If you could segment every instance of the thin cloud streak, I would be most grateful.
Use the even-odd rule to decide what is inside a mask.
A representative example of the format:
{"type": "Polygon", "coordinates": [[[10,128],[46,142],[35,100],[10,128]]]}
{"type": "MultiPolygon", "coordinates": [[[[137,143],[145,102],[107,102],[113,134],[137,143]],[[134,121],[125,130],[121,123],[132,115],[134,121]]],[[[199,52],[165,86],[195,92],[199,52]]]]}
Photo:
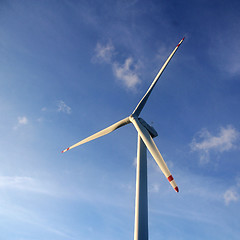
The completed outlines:
{"type": "Polygon", "coordinates": [[[49,184],[48,182],[48,187],[46,187],[45,183],[31,177],[23,176],[0,176],[0,189],[15,190],[26,191],[34,193],[52,195],[56,195],[53,190],[49,188],[49,184]]]}
{"type": "Polygon", "coordinates": [[[42,216],[40,212],[30,210],[27,208],[19,205],[19,203],[15,204],[11,202],[7,201],[7,202],[1,199],[0,202],[0,216],[2,216],[7,219],[9,218],[13,220],[11,221],[22,222],[28,225],[34,225],[41,229],[41,231],[45,230],[44,231],[52,233],[56,235],[57,236],[65,237],[65,238],[73,240],[78,239],[72,236],[74,235],[68,231],[63,230],[62,228],[60,229],[54,226],[54,223],[49,222],[49,220],[42,216]]]}
{"type": "MultiPolygon", "coordinates": [[[[131,184],[127,182],[123,183],[123,182],[114,181],[110,177],[102,182],[101,186],[108,186],[110,181],[114,189],[118,189],[119,193],[114,191],[115,193],[111,195],[111,198],[109,198],[109,192],[114,190],[110,187],[100,187],[100,189],[93,188],[89,188],[88,184],[92,181],[90,178],[87,185],[83,184],[81,186],[75,185],[69,187],[69,185],[65,186],[64,184],[57,184],[50,179],[46,180],[46,181],[39,179],[27,176],[0,176],[0,192],[3,191],[2,193],[6,193],[10,192],[16,194],[19,192],[26,192],[30,197],[30,194],[34,195],[38,194],[43,195],[47,198],[50,197],[69,200],[76,200],[90,203],[94,205],[105,204],[126,208],[125,203],[126,199],[120,197],[121,193],[132,190],[131,184]]],[[[98,182],[95,178],[93,182],[98,182]]],[[[4,199],[3,194],[1,199],[4,199]]],[[[87,176],[83,177],[87,179],[87,176]]]]}
{"type": "Polygon", "coordinates": [[[194,223],[203,223],[224,228],[228,227],[231,228],[231,223],[228,218],[228,214],[234,209],[234,204],[239,204],[239,194],[236,186],[230,187],[223,178],[222,180],[209,176],[204,176],[184,171],[177,171],[176,178],[180,187],[180,193],[176,195],[177,194],[171,192],[167,184],[161,184],[160,189],[154,187],[151,182],[156,183],[156,174],[153,179],[150,175],[149,187],[152,187],[149,193],[150,208],[149,211],[151,215],[157,218],[163,215],[168,217],[172,217],[186,221],[190,221],[194,223]],[[164,209],[158,206],[165,206],[164,209]],[[158,205],[160,201],[162,205],[158,205]],[[160,191],[153,191],[158,190],[160,191]]]}

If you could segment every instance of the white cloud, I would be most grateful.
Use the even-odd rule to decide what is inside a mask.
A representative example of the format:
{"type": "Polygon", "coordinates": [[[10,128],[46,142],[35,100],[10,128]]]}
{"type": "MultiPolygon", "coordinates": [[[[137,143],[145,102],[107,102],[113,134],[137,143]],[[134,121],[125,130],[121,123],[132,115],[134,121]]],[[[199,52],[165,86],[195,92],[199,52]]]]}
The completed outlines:
{"type": "Polygon", "coordinates": [[[57,111],[60,112],[66,113],[69,114],[71,113],[71,107],[68,106],[64,101],[60,100],[59,102],[58,100],[57,107],[58,107],[57,111]]]}
{"type": "Polygon", "coordinates": [[[107,63],[111,63],[110,62],[114,53],[114,47],[111,42],[110,42],[105,45],[105,46],[99,43],[97,43],[97,45],[95,49],[95,55],[93,59],[94,60],[96,60],[102,62],[102,61],[107,63]]]}
{"type": "Polygon", "coordinates": [[[198,135],[199,141],[196,140],[196,138],[193,139],[191,144],[190,145],[192,150],[200,152],[200,157],[201,163],[205,163],[209,161],[209,153],[210,151],[214,151],[218,153],[231,150],[235,148],[236,148],[236,141],[238,140],[239,136],[239,132],[234,128],[230,125],[225,128],[221,127],[219,132],[218,135],[214,136],[206,129],[202,129],[197,135],[198,135]]]}
{"type": "Polygon", "coordinates": [[[15,130],[17,130],[20,126],[25,125],[27,125],[29,122],[27,117],[25,116],[20,116],[19,118],[18,116],[17,124],[12,128],[15,130]]]}
{"type": "Polygon", "coordinates": [[[113,65],[113,70],[114,74],[118,79],[122,81],[123,85],[130,89],[134,89],[140,82],[140,80],[136,72],[136,69],[139,67],[135,64],[133,64],[133,59],[130,57],[126,59],[124,64],[122,65],[115,63],[113,65]]]}
{"type": "Polygon", "coordinates": [[[228,205],[231,203],[229,202],[237,202],[239,199],[239,193],[238,193],[240,186],[240,179],[238,175],[235,180],[235,184],[234,185],[230,187],[224,192],[223,197],[225,204],[228,205]]]}
{"type": "Polygon", "coordinates": [[[139,69],[139,64],[135,63],[134,62],[132,58],[133,57],[127,57],[129,58],[125,59],[124,64],[121,64],[117,61],[113,61],[113,56],[116,55],[115,49],[112,43],[110,42],[105,45],[98,43],[95,49],[95,56],[93,57],[93,61],[103,62],[107,63],[111,65],[114,76],[128,89],[134,90],[136,86],[140,83],[140,79],[136,71],[139,69]]]}
{"type": "Polygon", "coordinates": [[[224,194],[224,200],[226,205],[229,205],[230,202],[235,202],[239,200],[239,198],[238,194],[236,190],[232,188],[228,189],[224,194]]]}
{"type": "Polygon", "coordinates": [[[21,125],[26,125],[28,122],[28,120],[26,116],[22,116],[24,117],[18,117],[18,124],[21,125]]]}

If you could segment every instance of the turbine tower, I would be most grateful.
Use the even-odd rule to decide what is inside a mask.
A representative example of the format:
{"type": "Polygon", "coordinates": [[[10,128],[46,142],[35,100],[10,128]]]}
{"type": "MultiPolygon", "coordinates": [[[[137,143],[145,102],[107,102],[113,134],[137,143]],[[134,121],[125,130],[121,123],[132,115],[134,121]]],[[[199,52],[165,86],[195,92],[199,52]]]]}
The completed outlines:
{"type": "Polygon", "coordinates": [[[139,116],[147,101],[153,89],[164,70],[179,47],[185,38],[183,38],[178,44],[168,58],[160,70],[147,91],[134,110],[131,115],[104,129],[86,138],[66,149],[61,152],[63,153],[73,148],[103,136],[127,124],[132,123],[136,129],[138,133],[138,139],[136,181],[135,213],[134,240],[148,240],[148,210],[147,177],[147,148],[157,163],[163,173],[168,180],[175,191],[179,192],[178,187],[159,151],[153,140],[158,134],[154,128],[148,124],[141,118],[139,116]]]}

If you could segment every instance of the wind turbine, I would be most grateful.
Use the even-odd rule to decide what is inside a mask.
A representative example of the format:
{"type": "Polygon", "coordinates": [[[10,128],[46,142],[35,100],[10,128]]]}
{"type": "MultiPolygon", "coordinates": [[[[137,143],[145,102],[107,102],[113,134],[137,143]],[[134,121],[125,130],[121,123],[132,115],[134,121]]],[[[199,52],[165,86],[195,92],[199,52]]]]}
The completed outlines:
{"type": "Polygon", "coordinates": [[[153,140],[154,137],[158,136],[157,132],[153,127],[148,124],[141,118],[139,116],[147,101],[153,89],[164,70],[179,47],[185,38],[183,38],[178,44],[172,52],[160,70],[147,91],[134,110],[131,115],[104,129],[86,138],[66,149],[61,152],[63,153],[73,148],[103,136],[127,124],[132,123],[136,129],[138,133],[137,165],[136,184],[135,211],[135,219],[134,236],[134,240],[148,240],[148,214],[147,179],[147,148],[162,171],[165,176],[168,180],[175,191],[179,192],[178,187],[167,166],[153,140]]]}

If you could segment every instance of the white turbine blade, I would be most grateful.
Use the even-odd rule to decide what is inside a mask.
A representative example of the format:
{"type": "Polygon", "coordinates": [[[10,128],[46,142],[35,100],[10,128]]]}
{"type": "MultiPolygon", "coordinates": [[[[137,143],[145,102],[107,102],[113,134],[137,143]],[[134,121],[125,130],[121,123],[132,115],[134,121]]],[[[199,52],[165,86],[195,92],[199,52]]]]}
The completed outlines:
{"type": "Polygon", "coordinates": [[[100,137],[101,137],[121,127],[129,123],[130,123],[129,117],[126,118],[104,129],[84,139],[68,148],[62,151],[62,153],[63,153],[73,148],[88,142],[100,137]]]}
{"type": "Polygon", "coordinates": [[[143,97],[140,101],[135,109],[132,114],[132,115],[139,116],[147,101],[155,85],[163,72],[173,56],[183,41],[185,39],[183,38],[175,48],[166,61],[162,67],[153,81],[151,85],[143,97]]]}
{"type": "Polygon", "coordinates": [[[168,180],[176,192],[180,191],[179,190],[174,179],[173,178],[166,164],[161,155],[152,138],[146,128],[141,124],[137,118],[130,117],[130,121],[132,122],[146,146],[153,157],[162,171],[165,176],[168,180]]]}

